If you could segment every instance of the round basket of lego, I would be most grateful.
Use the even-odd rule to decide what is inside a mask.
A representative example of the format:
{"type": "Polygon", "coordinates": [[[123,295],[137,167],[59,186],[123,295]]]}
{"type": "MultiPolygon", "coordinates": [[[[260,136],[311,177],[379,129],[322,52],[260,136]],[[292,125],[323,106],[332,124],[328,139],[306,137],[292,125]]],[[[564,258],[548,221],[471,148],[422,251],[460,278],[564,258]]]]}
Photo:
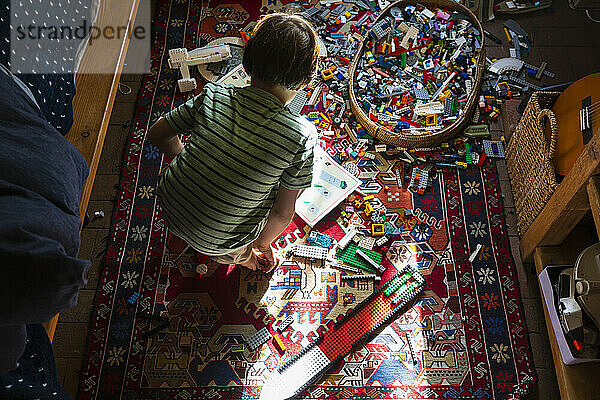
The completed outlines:
{"type": "Polygon", "coordinates": [[[483,28],[473,13],[463,5],[449,0],[422,0],[417,3],[401,0],[392,4],[382,12],[369,28],[362,31],[363,38],[350,67],[349,99],[351,107],[357,121],[356,129],[364,128],[367,133],[383,142],[405,148],[426,147],[436,145],[457,135],[464,129],[476,107],[478,94],[485,66],[485,58],[483,28]]]}

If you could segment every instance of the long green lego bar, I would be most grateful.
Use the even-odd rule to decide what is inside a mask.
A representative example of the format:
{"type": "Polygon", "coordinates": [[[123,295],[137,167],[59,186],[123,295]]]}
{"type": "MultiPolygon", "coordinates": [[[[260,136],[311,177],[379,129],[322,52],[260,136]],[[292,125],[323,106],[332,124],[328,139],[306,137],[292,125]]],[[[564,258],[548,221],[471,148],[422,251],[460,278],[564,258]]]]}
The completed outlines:
{"type": "Polygon", "coordinates": [[[317,340],[310,344],[290,360],[272,373],[262,390],[260,399],[265,400],[294,398],[300,394],[335,364],[370,337],[379,327],[396,317],[399,313],[425,286],[425,280],[415,265],[408,265],[347,314],[330,329],[323,333],[317,340]]]}

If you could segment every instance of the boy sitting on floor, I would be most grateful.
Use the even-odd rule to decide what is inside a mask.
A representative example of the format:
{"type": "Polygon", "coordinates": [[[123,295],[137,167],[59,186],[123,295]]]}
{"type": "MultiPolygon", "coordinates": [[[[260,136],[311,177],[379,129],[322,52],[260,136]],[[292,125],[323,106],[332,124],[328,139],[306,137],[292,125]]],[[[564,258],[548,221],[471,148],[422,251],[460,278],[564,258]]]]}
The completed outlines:
{"type": "Polygon", "coordinates": [[[157,192],[168,228],[197,251],[222,264],[239,264],[253,270],[271,271],[275,264],[270,244],[289,224],[294,214],[295,201],[302,190],[310,186],[312,178],[313,150],[317,136],[315,127],[303,117],[292,113],[285,107],[302,87],[311,81],[316,71],[319,51],[317,35],[311,26],[299,16],[272,13],[259,21],[246,45],[242,64],[251,78],[251,86],[240,88],[208,83],[201,93],[158,120],[149,130],[148,139],[172,160],[159,179],[157,192]],[[177,134],[192,131],[189,144],[184,148],[177,134]]]}

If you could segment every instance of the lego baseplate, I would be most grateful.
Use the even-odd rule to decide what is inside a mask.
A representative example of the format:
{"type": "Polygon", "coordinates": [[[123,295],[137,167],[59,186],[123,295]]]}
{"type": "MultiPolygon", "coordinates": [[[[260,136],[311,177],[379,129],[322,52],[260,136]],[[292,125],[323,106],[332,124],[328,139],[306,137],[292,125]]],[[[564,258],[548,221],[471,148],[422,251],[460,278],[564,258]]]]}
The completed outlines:
{"type": "Polygon", "coordinates": [[[357,255],[356,250],[359,249],[376,263],[380,264],[383,257],[382,255],[378,253],[365,248],[360,247],[350,242],[344,249],[338,249],[336,252],[335,258],[346,263],[357,267],[370,272],[378,272],[370,264],[357,255]]]}
{"type": "Polygon", "coordinates": [[[246,341],[251,351],[255,350],[257,348],[269,340],[271,337],[267,327],[263,327],[263,328],[250,337],[246,338],[246,341]]]}
{"type": "Polygon", "coordinates": [[[333,326],[282,366],[274,371],[263,387],[260,400],[283,399],[294,398],[304,391],[307,387],[321,377],[327,370],[361,344],[378,329],[397,315],[425,286],[425,280],[415,265],[408,265],[348,313],[333,326]]]}
{"type": "Polygon", "coordinates": [[[323,259],[327,258],[327,256],[329,249],[322,247],[303,245],[298,245],[293,248],[293,252],[295,256],[306,257],[318,259],[323,259]]]}
{"type": "Polygon", "coordinates": [[[300,114],[306,103],[308,99],[308,95],[307,95],[306,91],[302,90],[301,92],[300,90],[292,100],[287,106],[290,111],[295,114],[300,114]]]}
{"type": "Polygon", "coordinates": [[[502,142],[498,141],[487,140],[483,140],[482,142],[484,150],[488,157],[499,158],[504,158],[505,156],[504,148],[502,142]]]}

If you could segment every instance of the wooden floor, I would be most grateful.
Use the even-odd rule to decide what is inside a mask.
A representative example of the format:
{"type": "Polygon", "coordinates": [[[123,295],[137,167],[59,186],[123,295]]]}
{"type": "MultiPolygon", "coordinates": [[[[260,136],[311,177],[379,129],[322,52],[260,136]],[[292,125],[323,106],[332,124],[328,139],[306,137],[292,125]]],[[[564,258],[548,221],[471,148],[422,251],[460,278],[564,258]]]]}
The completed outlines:
{"type": "MultiPolygon", "coordinates": [[[[80,291],[77,306],[60,314],[59,321],[53,343],[57,362],[59,379],[70,394],[75,398],[78,390],[80,373],[85,355],[90,315],[99,278],[101,264],[108,246],[109,229],[116,198],[126,142],[130,133],[130,123],[134,116],[136,103],[141,85],[142,76],[123,75],[120,82],[132,89],[130,94],[124,96],[121,92],[117,94],[107,133],[105,142],[88,208],[89,215],[93,215],[95,211],[104,211],[105,217],[92,222],[82,230],[79,258],[92,260],[92,265],[87,276],[88,282],[85,288],[80,291]]],[[[125,87],[121,86],[122,92],[128,92],[125,87]]]]}
{"type": "MultiPolygon", "coordinates": [[[[96,211],[104,211],[105,217],[90,224],[83,230],[80,257],[92,260],[92,266],[88,276],[88,285],[80,292],[78,306],[61,314],[54,341],[59,377],[68,392],[75,396],[78,391],[80,373],[86,349],[90,313],[99,276],[99,269],[107,248],[109,232],[126,142],[130,131],[129,122],[134,118],[135,106],[141,83],[141,76],[123,76],[121,81],[133,89],[129,95],[118,94],[115,104],[89,208],[90,216],[96,211]]],[[[549,84],[573,80],[600,70],[599,25],[588,22],[582,12],[576,12],[569,9],[564,0],[556,0],[553,12],[542,12],[536,15],[514,18],[533,36],[534,42],[531,55],[526,61],[537,66],[542,61],[548,62],[548,69],[556,74],[558,78],[545,82],[549,84]]],[[[523,265],[519,253],[513,198],[504,160],[497,163],[503,195],[511,247],[518,272],[521,292],[538,381],[537,389],[527,399],[553,400],[559,397],[538,289],[532,265],[523,265]]],[[[491,127],[495,138],[508,134],[515,128],[519,115],[513,111],[519,101],[510,101],[505,104],[504,121],[505,134],[501,120],[491,127]]],[[[488,50],[489,57],[508,57],[508,49],[496,45],[488,50]]],[[[488,29],[506,42],[500,23],[485,24],[488,29]]]]}

